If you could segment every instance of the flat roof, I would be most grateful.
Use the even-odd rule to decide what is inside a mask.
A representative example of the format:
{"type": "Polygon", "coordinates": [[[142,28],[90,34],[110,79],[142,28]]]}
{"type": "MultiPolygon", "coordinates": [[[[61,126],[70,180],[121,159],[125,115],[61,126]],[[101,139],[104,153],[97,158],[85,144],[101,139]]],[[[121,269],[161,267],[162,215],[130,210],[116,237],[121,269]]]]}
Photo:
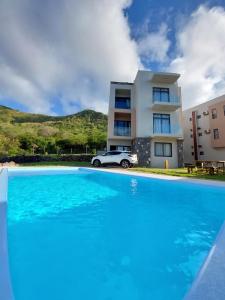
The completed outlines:
{"type": "Polygon", "coordinates": [[[126,85],[133,85],[133,83],[127,82],[122,82],[112,81],[109,83],[113,84],[126,85]]]}
{"type": "Polygon", "coordinates": [[[207,105],[209,108],[209,106],[213,106],[215,104],[225,101],[225,94],[222,95],[217,97],[210,100],[208,100],[199,104],[196,105],[188,108],[182,111],[185,112],[186,112],[199,109],[200,108],[204,105],[207,105]]]}

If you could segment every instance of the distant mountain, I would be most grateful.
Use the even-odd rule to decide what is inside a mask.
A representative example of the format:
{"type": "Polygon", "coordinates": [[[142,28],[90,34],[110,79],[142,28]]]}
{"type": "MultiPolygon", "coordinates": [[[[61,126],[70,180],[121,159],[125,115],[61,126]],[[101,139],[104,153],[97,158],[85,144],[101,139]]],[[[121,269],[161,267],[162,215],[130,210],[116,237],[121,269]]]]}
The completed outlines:
{"type": "Polygon", "coordinates": [[[87,147],[91,151],[104,148],[106,143],[107,121],[107,117],[105,114],[91,110],[84,110],[75,114],[64,116],[51,116],[40,114],[27,113],[4,106],[0,106],[0,155],[8,155],[46,153],[66,153],[85,152],[87,147]]]}

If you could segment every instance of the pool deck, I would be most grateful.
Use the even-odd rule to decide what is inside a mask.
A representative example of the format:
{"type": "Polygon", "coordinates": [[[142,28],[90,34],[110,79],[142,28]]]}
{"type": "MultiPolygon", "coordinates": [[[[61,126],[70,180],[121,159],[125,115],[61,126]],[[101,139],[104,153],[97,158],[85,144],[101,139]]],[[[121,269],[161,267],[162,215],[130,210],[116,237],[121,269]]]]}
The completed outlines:
{"type": "MultiPolygon", "coordinates": [[[[85,168],[87,169],[106,172],[115,173],[121,174],[138,176],[143,177],[159,179],[166,180],[174,181],[189,182],[187,183],[201,184],[205,185],[225,187],[225,181],[214,180],[206,179],[196,179],[184,177],[168,175],[155,174],[140,172],[132,171],[124,169],[116,168],[85,168]]],[[[83,168],[85,167],[80,167],[83,168]]]]}
{"type": "MultiPolygon", "coordinates": [[[[6,215],[7,203],[7,187],[8,173],[7,169],[9,170],[9,175],[17,176],[22,175],[28,175],[31,173],[40,174],[59,174],[65,172],[70,174],[80,169],[86,169],[94,171],[121,174],[132,176],[145,177],[166,180],[185,182],[210,186],[225,187],[225,182],[213,180],[192,179],[173,176],[150,174],[128,171],[127,170],[111,168],[111,169],[102,168],[94,169],[96,168],[74,167],[11,167],[9,168],[4,168],[0,170],[0,232],[0,300],[14,300],[10,279],[10,274],[8,264],[7,237],[6,215]]],[[[184,300],[225,300],[225,223],[224,223],[208,255],[184,300]]],[[[224,196],[224,202],[225,200],[225,194],[224,196]]]]}

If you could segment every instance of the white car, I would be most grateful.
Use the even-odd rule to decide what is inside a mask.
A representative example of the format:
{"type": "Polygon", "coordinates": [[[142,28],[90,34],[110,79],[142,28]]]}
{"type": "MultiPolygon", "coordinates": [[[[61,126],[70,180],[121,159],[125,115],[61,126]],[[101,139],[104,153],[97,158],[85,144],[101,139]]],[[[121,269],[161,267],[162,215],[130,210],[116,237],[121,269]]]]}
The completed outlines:
{"type": "Polygon", "coordinates": [[[109,151],[101,155],[98,155],[92,158],[91,163],[94,167],[99,167],[104,164],[117,164],[124,168],[128,168],[138,163],[137,156],[136,154],[131,154],[130,152],[126,151],[120,151],[116,150],[114,151],[109,151]]]}

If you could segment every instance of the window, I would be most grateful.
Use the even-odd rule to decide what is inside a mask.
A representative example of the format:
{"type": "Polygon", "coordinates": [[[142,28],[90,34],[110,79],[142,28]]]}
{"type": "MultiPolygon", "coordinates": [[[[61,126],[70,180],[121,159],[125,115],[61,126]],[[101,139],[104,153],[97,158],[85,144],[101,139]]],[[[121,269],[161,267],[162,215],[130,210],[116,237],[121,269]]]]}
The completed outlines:
{"type": "Polygon", "coordinates": [[[225,115],[225,104],[223,107],[224,113],[224,117],[225,115]]]}
{"type": "Polygon", "coordinates": [[[161,143],[155,142],[155,156],[162,157],[172,157],[172,144],[170,143],[161,143]]]}
{"type": "Polygon", "coordinates": [[[160,114],[154,113],[153,116],[153,129],[154,133],[167,133],[165,134],[171,133],[170,122],[170,115],[168,114],[160,114]]]}
{"type": "Polygon", "coordinates": [[[198,135],[199,137],[202,136],[202,133],[199,133],[198,135]]]}
{"type": "Polygon", "coordinates": [[[213,129],[213,133],[214,139],[219,139],[219,129],[213,129]]]}
{"type": "Polygon", "coordinates": [[[194,156],[194,152],[190,153],[193,155],[191,156],[194,156]]]}
{"type": "Polygon", "coordinates": [[[211,111],[212,117],[212,119],[216,119],[217,117],[217,110],[216,109],[212,109],[211,111]]]}
{"type": "Polygon", "coordinates": [[[110,152],[106,152],[105,155],[105,156],[118,155],[122,153],[119,151],[108,151],[110,152]]]}
{"type": "Polygon", "coordinates": [[[114,123],[114,134],[117,136],[130,136],[131,134],[131,121],[115,120],[114,123]]]}
{"type": "Polygon", "coordinates": [[[169,88],[163,88],[157,87],[153,87],[153,101],[156,102],[170,102],[169,93],[169,88]]]}
{"type": "Polygon", "coordinates": [[[192,118],[189,118],[190,123],[192,120],[192,118]]]}
{"type": "Polygon", "coordinates": [[[120,155],[122,153],[119,151],[113,151],[109,152],[110,154],[108,155],[120,155]]]}
{"type": "Polygon", "coordinates": [[[197,115],[197,119],[200,119],[201,117],[201,115],[197,115]]]}
{"type": "Polygon", "coordinates": [[[204,152],[202,151],[201,150],[199,154],[201,155],[204,155],[204,152]]]}
{"type": "Polygon", "coordinates": [[[122,97],[115,97],[115,108],[126,109],[130,109],[130,98],[122,97]]]}

